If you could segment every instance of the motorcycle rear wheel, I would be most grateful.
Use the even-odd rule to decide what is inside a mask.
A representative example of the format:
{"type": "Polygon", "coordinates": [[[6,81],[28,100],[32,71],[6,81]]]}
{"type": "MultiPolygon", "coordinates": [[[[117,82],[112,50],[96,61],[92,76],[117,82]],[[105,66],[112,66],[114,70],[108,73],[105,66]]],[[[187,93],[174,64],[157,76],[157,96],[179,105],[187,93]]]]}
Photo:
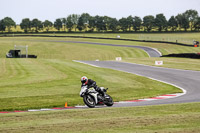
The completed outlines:
{"type": "Polygon", "coordinates": [[[94,98],[89,95],[85,95],[83,98],[84,103],[90,108],[94,108],[96,104],[95,105],[95,101],[94,98]]]}

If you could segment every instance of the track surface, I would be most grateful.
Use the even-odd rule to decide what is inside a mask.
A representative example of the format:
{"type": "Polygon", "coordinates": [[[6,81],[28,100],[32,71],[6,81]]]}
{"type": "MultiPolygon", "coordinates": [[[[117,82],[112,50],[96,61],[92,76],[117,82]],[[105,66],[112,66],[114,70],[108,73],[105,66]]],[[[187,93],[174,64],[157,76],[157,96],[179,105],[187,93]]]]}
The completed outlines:
{"type": "Polygon", "coordinates": [[[151,105],[168,104],[181,103],[196,102],[200,102],[200,89],[199,85],[200,81],[200,72],[198,71],[182,70],[176,69],[164,68],[149,66],[136,64],[120,62],[112,61],[80,61],[80,62],[95,66],[117,70],[122,71],[147,77],[155,79],[169,83],[177,86],[187,91],[187,93],[186,94],[179,97],[168,99],[166,99],[151,101],[136,102],[130,103],[122,103],[116,104],[112,107],[117,107],[138,106],[151,105]]]}
{"type": "MultiPolygon", "coordinates": [[[[41,41],[33,41],[36,42],[60,42],[69,43],[73,43],[84,44],[82,45],[86,44],[89,45],[87,44],[93,45],[97,45],[110,46],[119,47],[123,47],[136,48],[144,50],[149,56],[150,57],[159,57],[163,55],[157,50],[157,49],[149,47],[143,46],[126,45],[113,44],[101,43],[88,42],[74,41],[53,41],[55,40],[49,41],[43,41],[39,40],[41,41]]],[[[28,40],[23,40],[26,41],[28,40]]]]}
{"type": "MultiPolygon", "coordinates": [[[[135,74],[141,75],[142,76],[151,78],[172,84],[184,89],[187,93],[186,94],[179,97],[177,97],[169,99],[164,99],[152,101],[133,102],[131,103],[120,103],[113,105],[113,107],[117,107],[138,106],[151,105],[166,104],[179,103],[196,102],[200,102],[200,89],[199,85],[200,81],[200,72],[198,71],[181,70],[175,69],[164,68],[142,65],[130,63],[117,62],[111,61],[80,61],[80,62],[100,67],[113,69],[130,73],[135,74]]],[[[56,42],[75,43],[84,44],[99,45],[110,46],[123,47],[138,48],[144,50],[151,57],[159,57],[163,55],[157,50],[153,48],[141,46],[125,45],[110,44],[100,43],[89,42],[71,41],[48,41],[51,42],[56,42]]]]}
{"type": "MultiPolygon", "coordinates": [[[[138,106],[151,105],[166,104],[179,103],[196,102],[200,102],[200,89],[199,85],[200,81],[200,72],[198,71],[181,70],[175,69],[164,68],[142,65],[130,63],[117,62],[111,61],[80,61],[80,62],[100,67],[113,69],[139,75],[146,77],[152,78],[156,80],[162,81],[177,86],[185,91],[185,95],[184,95],[170,99],[166,99],[151,101],[147,101],[128,103],[119,103],[114,105],[114,107],[138,106]]],[[[138,48],[143,50],[148,53],[149,57],[160,57],[162,54],[157,50],[152,48],[140,46],[125,45],[107,44],[88,42],[67,41],[60,41],[58,42],[75,43],[87,44],[98,45],[114,46],[121,47],[127,47],[138,48]]]]}
{"type": "Polygon", "coordinates": [[[48,41],[51,42],[59,42],[74,43],[86,44],[97,45],[109,46],[122,47],[137,48],[144,50],[150,57],[159,57],[163,55],[157,50],[153,48],[142,46],[137,46],[129,45],[125,45],[111,44],[99,43],[87,42],[73,41],[48,41]]]}
{"type": "MultiPolygon", "coordinates": [[[[200,88],[198,84],[200,83],[200,72],[198,71],[183,70],[164,68],[150,66],[137,64],[121,62],[109,61],[77,61],[75,62],[80,62],[86,64],[98,67],[108,68],[121,71],[139,75],[142,76],[165,82],[176,86],[184,90],[184,95],[181,96],[168,99],[152,100],[151,101],[145,100],[141,102],[124,102],[115,104],[111,107],[119,107],[140,106],[153,105],[166,104],[181,103],[196,102],[200,102],[200,88]]],[[[76,43],[98,45],[110,46],[123,47],[138,48],[143,50],[151,57],[159,57],[163,55],[157,50],[153,48],[146,47],[140,46],[126,45],[106,44],[89,42],[69,41],[46,41],[49,42],[57,42],[76,43]]],[[[39,111],[54,110],[58,109],[63,110],[61,109],[85,108],[89,108],[87,107],[71,107],[67,108],[61,108],[29,110],[27,111],[39,111]]],[[[16,112],[28,112],[26,111],[13,111],[16,112]]],[[[0,112],[1,113],[11,113],[9,112],[0,112]]]]}

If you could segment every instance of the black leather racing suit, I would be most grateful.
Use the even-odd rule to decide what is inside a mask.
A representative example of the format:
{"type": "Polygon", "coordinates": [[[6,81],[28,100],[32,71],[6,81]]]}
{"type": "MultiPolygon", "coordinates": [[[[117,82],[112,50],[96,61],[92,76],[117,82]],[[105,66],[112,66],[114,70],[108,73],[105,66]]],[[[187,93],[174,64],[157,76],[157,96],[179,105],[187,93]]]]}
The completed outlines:
{"type": "Polygon", "coordinates": [[[92,87],[94,87],[95,91],[97,86],[96,83],[96,82],[91,79],[88,79],[88,81],[84,83],[82,83],[81,87],[84,86],[86,86],[87,84],[88,88],[88,89],[92,87]]]}
{"type": "Polygon", "coordinates": [[[94,87],[95,90],[100,93],[104,96],[104,92],[97,86],[95,81],[91,79],[88,79],[88,81],[84,83],[82,83],[81,87],[84,86],[86,86],[87,84],[88,89],[94,87]]]}

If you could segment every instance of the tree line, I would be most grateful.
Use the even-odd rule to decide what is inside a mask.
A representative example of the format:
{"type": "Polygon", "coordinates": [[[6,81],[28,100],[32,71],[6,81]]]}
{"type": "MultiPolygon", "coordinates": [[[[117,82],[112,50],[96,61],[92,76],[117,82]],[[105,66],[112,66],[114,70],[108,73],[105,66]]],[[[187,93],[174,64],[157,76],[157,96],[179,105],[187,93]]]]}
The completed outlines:
{"type": "MultiPolygon", "coordinates": [[[[132,16],[124,17],[118,20],[118,19],[106,16],[92,16],[88,13],[84,13],[80,15],[76,14],[72,14],[65,18],[59,18],[54,21],[54,23],[48,20],[46,20],[43,22],[39,20],[36,18],[32,20],[28,19],[30,18],[23,18],[20,24],[21,29],[23,29],[25,33],[32,32],[39,32],[44,31],[49,32],[50,28],[55,28],[59,31],[72,32],[73,28],[76,32],[117,32],[121,31],[125,32],[140,31],[151,32],[152,30],[161,32],[164,31],[181,31],[183,28],[186,32],[189,28],[191,32],[192,31],[199,31],[200,29],[200,17],[197,11],[195,10],[188,10],[183,13],[181,13],[176,16],[171,16],[169,20],[167,20],[163,13],[159,14],[158,13],[155,17],[152,15],[144,16],[142,20],[139,16],[132,16]]],[[[0,31],[4,32],[7,28],[8,32],[12,32],[11,28],[16,26],[15,22],[12,18],[8,17],[3,18],[5,19],[0,20],[0,31]]]]}

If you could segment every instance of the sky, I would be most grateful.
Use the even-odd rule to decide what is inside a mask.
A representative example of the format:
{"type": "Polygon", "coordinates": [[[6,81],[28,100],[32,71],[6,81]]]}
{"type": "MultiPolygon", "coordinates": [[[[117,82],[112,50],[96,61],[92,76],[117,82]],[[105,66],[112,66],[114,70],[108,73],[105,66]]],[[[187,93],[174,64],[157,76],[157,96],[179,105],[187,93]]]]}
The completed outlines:
{"type": "Polygon", "coordinates": [[[187,10],[192,9],[198,11],[200,16],[200,0],[0,0],[0,20],[6,17],[11,17],[17,24],[21,24],[22,19],[27,18],[31,19],[37,18],[42,21],[49,20],[53,22],[58,18],[65,18],[71,14],[77,14],[88,13],[92,16],[96,16],[96,15],[113,17],[119,19],[123,17],[127,17],[131,15],[134,16],[138,16],[142,18],[145,16],[150,15],[156,16],[156,14],[163,13],[168,20],[172,15],[176,16],[177,14],[185,12],[187,10]]]}

